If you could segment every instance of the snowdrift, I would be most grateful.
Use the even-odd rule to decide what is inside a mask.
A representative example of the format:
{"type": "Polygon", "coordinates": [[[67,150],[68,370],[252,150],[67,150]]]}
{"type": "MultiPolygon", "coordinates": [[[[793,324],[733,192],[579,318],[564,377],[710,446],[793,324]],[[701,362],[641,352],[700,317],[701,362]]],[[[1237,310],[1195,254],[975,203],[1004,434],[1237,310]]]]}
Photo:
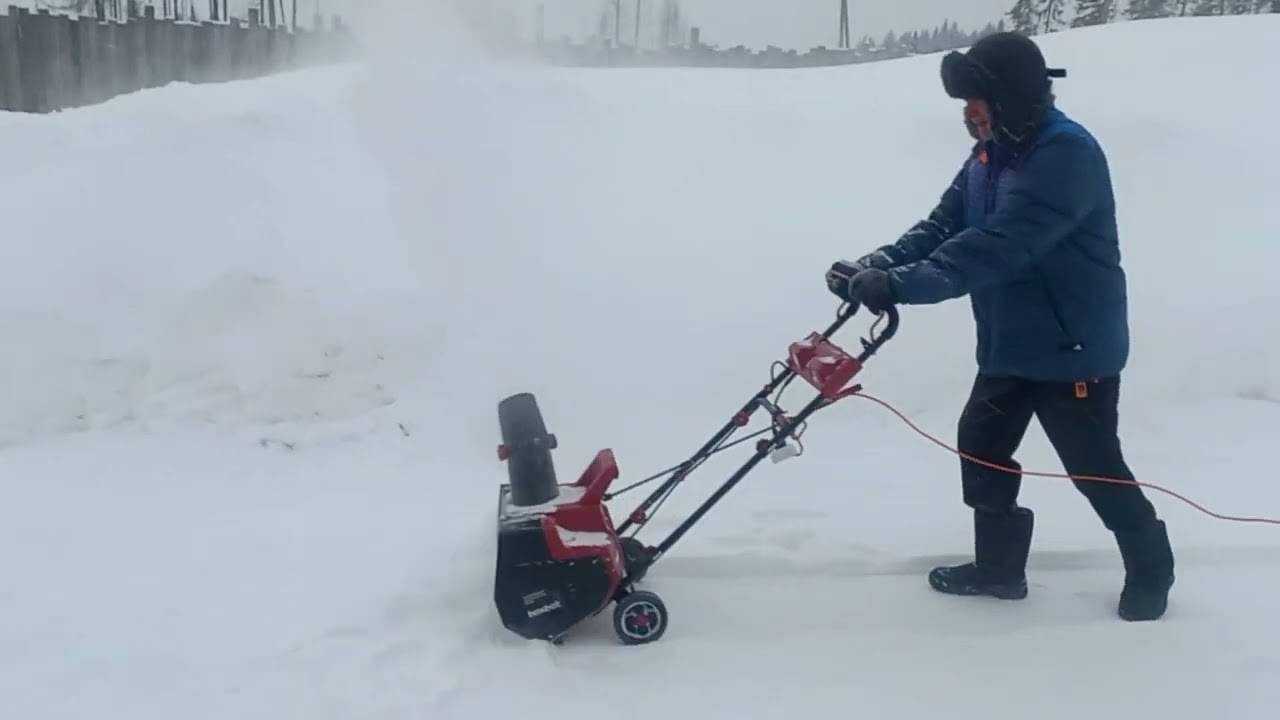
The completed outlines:
{"type": "MultiPolygon", "coordinates": [[[[971,541],[953,457],[931,450],[878,408],[851,404],[814,421],[803,458],[760,470],[691,534],[648,580],[670,604],[674,623],[663,642],[635,653],[614,646],[605,618],[561,649],[523,643],[501,631],[491,606],[493,502],[504,471],[493,456],[498,399],[534,391],[562,445],[555,455],[563,476],[576,475],[600,447],[615,449],[626,481],[677,461],[764,381],[788,343],[827,323],[836,309],[821,280],[830,262],[890,241],[930,209],[968,151],[959,109],[939,88],[936,57],[809,72],[577,71],[417,56],[407,40],[366,64],[220,87],[170,87],[51,118],[0,116],[5,237],[0,265],[0,383],[0,568],[0,692],[16,717],[80,718],[110,712],[136,718],[465,718],[494,716],[773,717],[843,712],[880,717],[1128,716],[1269,718],[1277,699],[1273,602],[1280,562],[1280,536],[1266,528],[1223,525],[1160,497],[1179,555],[1179,582],[1165,623],[1126,628],[1112,615],[1122,571],[1112,542],[1068,483],[1028,480],[1024,501],[1039,511],[1030,600],[1016,605],[958,601],[928,593],[922,574],[933,564],[967,555],[971,541]],[[975,688],[998,688],[999,703],[974,698],[975,688]]],[[[1061,107],[1098,133],[1113,163],[1131,295],[1134,350],[1121,407],[1125,447],[1141,479],[1175,486],[1223,512],[1280,514],[1273,441],[1280,420],[1280,349],[1275,322],[1280,140],[1274,135],[1277,17],[1128,23],[1043,38],[1051,63],[1071,70],[1057,88],[1061,107]]],[[[903,328],[862,376],[865,385],[947,438],[973,374],[973,324],[964,301],[903,312],[903,328]]],[[[668,504],[654,531],[666,529],[735,458],[722,459],[668,504]]],[[[1028,468],[1058,470],[1052,451],[1034,427],[1020,458],[1028,468]]]]}

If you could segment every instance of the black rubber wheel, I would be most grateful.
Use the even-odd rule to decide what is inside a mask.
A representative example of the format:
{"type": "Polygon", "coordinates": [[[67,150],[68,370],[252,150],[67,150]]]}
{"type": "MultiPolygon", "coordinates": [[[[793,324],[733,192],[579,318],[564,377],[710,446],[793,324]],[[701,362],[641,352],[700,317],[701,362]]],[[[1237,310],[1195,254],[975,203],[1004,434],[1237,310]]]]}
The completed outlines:
{"type": "Polygon", "coordinates": [[[535,506],[558,498],[559,490],[551,452],[557,446],[554,436],[548,433],[534,394],[524,393],[505,398],[499,405],[498,411],[503,447],[507,455],[508,474],[512,490],[512,504],[519,506],[535,506]]]}
{"type": "Polygon", "coordinates": [[[629,594],[617,602],[614,613],[614,630],[623,643],[630,645],[637,645],[655,642],[663,636],[668,626],[668,612],[662,600],[655,593],[644,591],[638,591],[629,594]]]}

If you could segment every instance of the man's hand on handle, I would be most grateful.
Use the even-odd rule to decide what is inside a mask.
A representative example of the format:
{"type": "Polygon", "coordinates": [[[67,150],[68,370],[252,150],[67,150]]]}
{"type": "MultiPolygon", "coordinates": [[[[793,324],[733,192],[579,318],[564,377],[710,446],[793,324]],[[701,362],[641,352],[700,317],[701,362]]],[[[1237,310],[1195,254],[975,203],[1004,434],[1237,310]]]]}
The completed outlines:
{"type": "Polygon", "coordinates": [[[841,261],[834,263],[826,275],[827,286],[838,297],[848,302],[858,303],[874,313],[883,312],[896,303],[892,290],[888,273],[878,268],[867,268],[865,258],[855,262],[841,261]]]}
{"type": "Polygon", "coordinates": [[[832,292],[843,300],[849,301],[848,292],[850,280],[864,268],[861,261],[840,260],[834,263],[826,275],[827,286],[832,292]]]}

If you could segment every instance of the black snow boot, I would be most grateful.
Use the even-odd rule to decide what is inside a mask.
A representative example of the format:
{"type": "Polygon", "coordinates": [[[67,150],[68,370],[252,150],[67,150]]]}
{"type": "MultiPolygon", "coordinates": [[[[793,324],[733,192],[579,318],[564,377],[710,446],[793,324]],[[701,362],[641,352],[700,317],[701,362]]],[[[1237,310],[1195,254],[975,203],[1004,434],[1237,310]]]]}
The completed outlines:
{"type": "Polygon", "coordinates": [[[935,590],[949,594],[968,596],[989,596],[1010,600],[1023,599],[1028,595],[1025,570],[1028,559],[1034,522],[1032,510],[1016,507],[1002,513],[976,510],[974,514],[975,546],[975,561],[964,565],[936,568],[929,574],[929,582],[935,590]]]}
{"type": "Polygon", "coordinates": [[[1137,530],[1115,533],[1124,564],[1126,577],[1118,607],[1118,616],[1127,621],[1149,621],[1161,618],[1167,609],[1168,595],[1174,583],[1174,560],[1165,523],[1160,520],[1154,520],[1137,530]]]}

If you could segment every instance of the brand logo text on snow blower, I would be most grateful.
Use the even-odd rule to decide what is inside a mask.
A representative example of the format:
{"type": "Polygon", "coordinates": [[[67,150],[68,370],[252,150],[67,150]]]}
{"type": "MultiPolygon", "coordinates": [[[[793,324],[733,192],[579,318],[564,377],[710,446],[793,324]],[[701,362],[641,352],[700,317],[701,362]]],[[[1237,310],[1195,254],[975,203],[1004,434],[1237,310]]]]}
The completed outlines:
{"type": "MultiPolygon", "coordinates": [[[[535,618],[563,607],[560,599],[556,599],[549,603],[531,610],[526,610],[528,618],[535,618]]],[[[534,603],[549,597],[551,595],[545,590],[539,590],[521,597],[527,608],[534,603]]]]}
{"type": "Polygon", "coordinates": [[[556,600],[551,603],[535,609],[527,611],[528,617],[533,618],[538,617],[547,613],[561,608],[563,604],[558,600],[556,600]]]}

